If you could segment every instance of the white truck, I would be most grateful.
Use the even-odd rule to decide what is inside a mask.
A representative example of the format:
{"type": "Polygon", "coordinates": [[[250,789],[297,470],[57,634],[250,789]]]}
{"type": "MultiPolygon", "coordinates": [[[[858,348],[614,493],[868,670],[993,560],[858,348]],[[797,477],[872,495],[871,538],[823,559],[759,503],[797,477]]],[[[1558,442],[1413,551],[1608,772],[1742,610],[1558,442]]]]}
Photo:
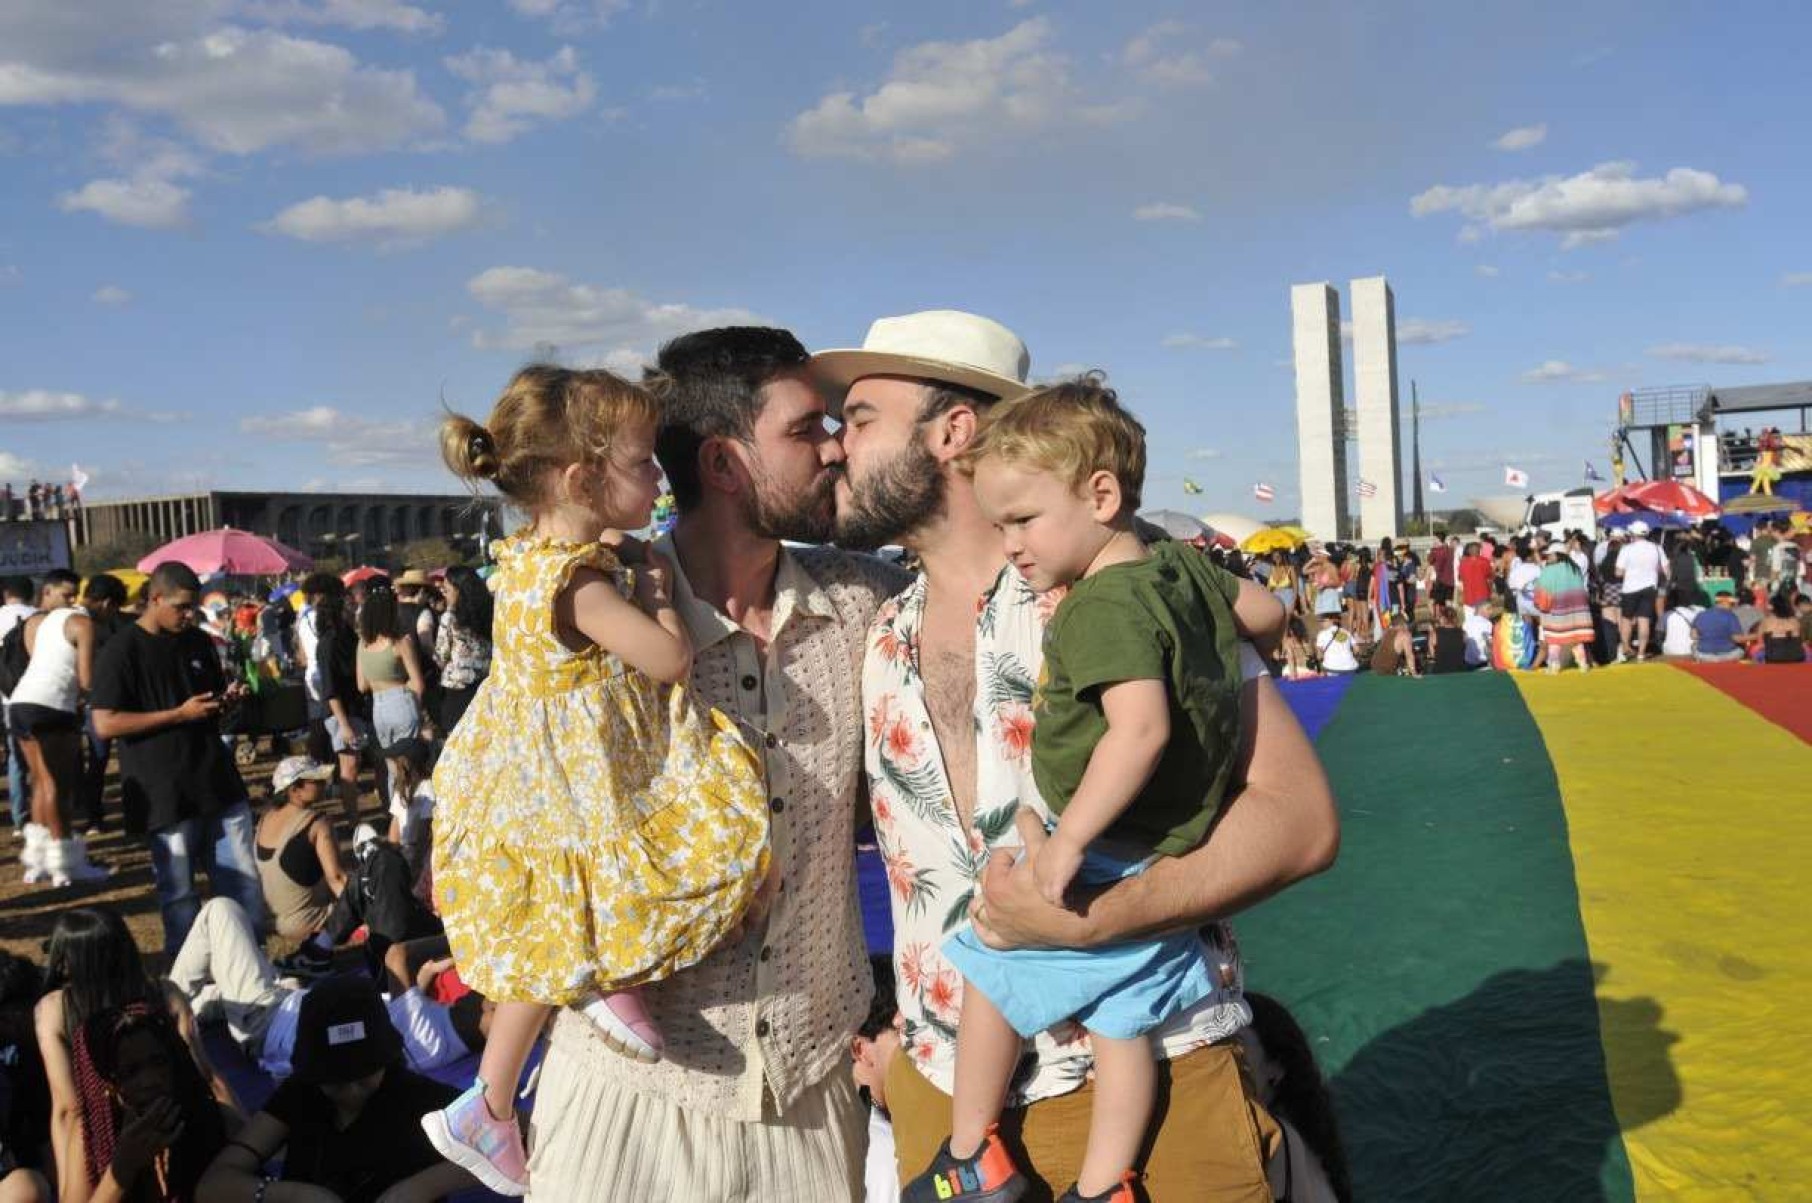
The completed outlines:
{"type": "Polygon", "coordinates": [[[1595,540],[1598,536],[1598,528],[1593,501],[1596,493],[1589,486],[1575,489],[1532,494],[1527,499],[1522,525],[1525,531],[1543,530],[1556,540],[1563,538],[1568,531],[1578,530],[1595,540]]]}

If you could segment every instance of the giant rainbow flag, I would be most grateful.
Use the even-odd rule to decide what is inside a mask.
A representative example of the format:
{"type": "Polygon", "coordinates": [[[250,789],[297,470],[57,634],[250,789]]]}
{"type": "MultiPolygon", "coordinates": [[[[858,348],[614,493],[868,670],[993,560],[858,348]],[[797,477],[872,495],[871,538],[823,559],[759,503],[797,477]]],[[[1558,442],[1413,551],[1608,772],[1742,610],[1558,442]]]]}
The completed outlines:
{"type": "Polygon", "coordinates": [[[1240,917],[1248,987],[1284,999],[1310,1036],[1333,1091],[1360,1200],[1812,1200],[1812,667],[1649,665],[1557,676],[1493,673],[1416,680],[1362,677],[1285,686],[1334,780],[1343,819],[1343,848],[1335,868],[1240,917]]]}

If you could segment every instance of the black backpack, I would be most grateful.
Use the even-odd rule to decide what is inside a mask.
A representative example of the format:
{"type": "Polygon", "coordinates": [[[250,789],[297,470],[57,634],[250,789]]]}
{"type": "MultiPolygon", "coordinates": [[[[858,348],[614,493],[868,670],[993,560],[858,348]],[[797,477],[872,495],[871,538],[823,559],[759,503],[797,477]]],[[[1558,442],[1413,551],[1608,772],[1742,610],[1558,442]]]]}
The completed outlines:
{"type": "Polygon", "coordinates": [[[25,642],[25,630],[26,620],[22,618],[11,628],[0,642],[0,695],[9,696],[15,690],[26,671],[30,659],[25,642]]]}

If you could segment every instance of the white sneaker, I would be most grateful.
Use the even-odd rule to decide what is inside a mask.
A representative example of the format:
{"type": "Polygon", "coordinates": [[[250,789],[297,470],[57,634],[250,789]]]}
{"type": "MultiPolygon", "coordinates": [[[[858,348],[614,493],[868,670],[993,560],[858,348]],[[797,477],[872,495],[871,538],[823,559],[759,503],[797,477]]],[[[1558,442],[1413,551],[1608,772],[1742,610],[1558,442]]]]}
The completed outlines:
{"type": "Polygon", "coordinates": [[[50,874],[47,862],[47,851],[50,844],[48,829],[42,825],[28,822],[23,829],[24,846],[19,857],[24,871],[22,880],[26,884],[37,884],[49,880],[50,874]]]}

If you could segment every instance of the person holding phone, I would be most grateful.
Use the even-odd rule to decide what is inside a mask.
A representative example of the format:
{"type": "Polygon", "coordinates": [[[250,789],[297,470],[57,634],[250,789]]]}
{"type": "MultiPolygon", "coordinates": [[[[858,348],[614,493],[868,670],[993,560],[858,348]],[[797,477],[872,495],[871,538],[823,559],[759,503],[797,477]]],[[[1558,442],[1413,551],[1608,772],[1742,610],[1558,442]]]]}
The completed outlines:
{"type": "Polygon", "coordinates": [[[201,904],[194,885],[197,871],[205,872],[214,893],[234,898],[260,924],[265,911],[253,850],[253,821],[246,788],[220,736],[218,717],[243,699],[244,685],[227,683],[209,641],[194,625],[200,582],[189,567],[173,560],[157,566],[146,585],[144,614],[110,641],[95,671],[91,703],[96,734],[117,741],[126,829],[147,834],[167,953],[179,950],[201,904]]]}

